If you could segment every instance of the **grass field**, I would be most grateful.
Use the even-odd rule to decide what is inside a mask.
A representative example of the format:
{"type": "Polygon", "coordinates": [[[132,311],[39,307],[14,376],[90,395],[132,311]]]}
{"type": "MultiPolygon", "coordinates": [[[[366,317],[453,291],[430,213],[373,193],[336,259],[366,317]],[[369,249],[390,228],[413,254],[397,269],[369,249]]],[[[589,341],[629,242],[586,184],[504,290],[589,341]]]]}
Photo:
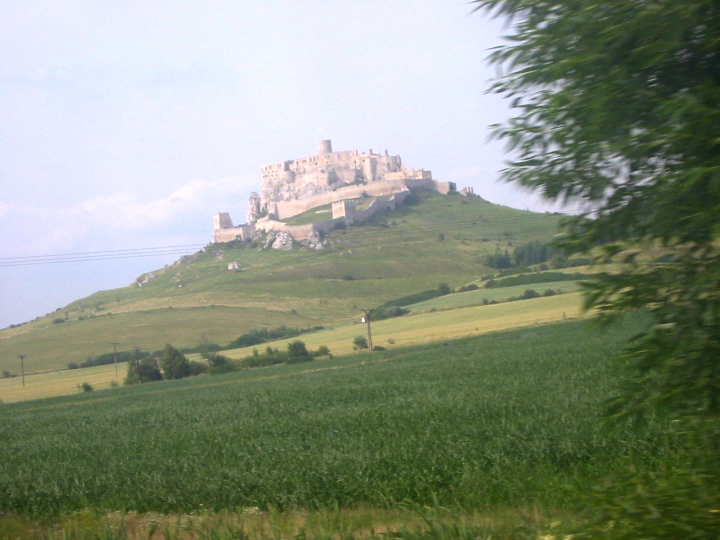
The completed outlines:
{"type": "MultiPolygon", "coordinates": [[[[578,293],[484,306],[475,306],[431,313],[425,313],[374,322],[372,327],[375,344],[388,348],[426,343],[438,340],[449,339],[536,324],[541,324],[579,316],[580,299],[578,293]]],[[[59,373],[54,371],[26,376],[26,386],[22,387],[21,378],[0,379],[0,399],[7,403],[79,392],[77,385],[85,381],[98,388],[106,388],[114,378],[114,366],[103,366],[63,371],[64,366],[58,361],[59,373]]],[[[284,349],[291,340],[302,339],[312,350],[326,344],[334,355],[353,353],[353,338],[358,335],[366,335],[366,326],[357,319],[353,323],[344,323],[333,328],[257,346],[223,352],[227,356],[238,358],[251,355],[254,347],[262,351],[267,346],[284,349]]],[[[125,364],[119,364],[120,374],[118,382],[122,382],[126,369],[125,364]]],[[[159,350],[165,343],[159,343],[152,348],[159,350]]],[[[450,299],[454,296],[464,296],[468,293],[439,298],[450,299]]],[[[64,351],[58,351],[57,359],[62,357],[64,351]]],[[[493,289],[488,292],[497,293],[503,289],[493,289]]],[[[13,372],[20,373],[17,365],[13,372]]],[[[199,359],[198,355],[192,355],[195,359],[199,359]]],[[[32,350],[30,342],[27,349],[32,350]]]]}
{"type": "Polygon", "coordinates": [[[322,250],[295,249],[285,252],[221,244],[176,264],[153,271],[155,277],[142,284],[97,293],[77,301],[31,323],[0,330],[0,371],[17,372],[18,354],[25,354],[29,371],[40,371],[108,352],[110,342],[119,342],[127,349],[138,346],[146,350],[157,349],[169,341],[179,346],[194,346],[204,337],[223,344],[252,328],[270,328],[284,325],[302,327],[329,324],[358,315],[361,308],[372,308],[392,298],[432,288],[444,282],[455,288],[471,282],[491,271],[484,264],[484,255],[498,248],[512,250],[515,243],[552,238],[562,216],[516,210],[475,199],[427,194],[419,203],[376,216],[370,223],[329,234],[331,246],[322,250]],[[228,271],[228,262],[240,262],[240,271],[228,271]]]}
{"type": "Polygon", "coordinates": [[[0,511],[29,517],[66,516],[78,511],[179,513],[229,511],[240,517],[246,511],[299,510],[306,516],[334,508],[372,508],[380,516],[393,509],[427,505],[451,509],[456,515],[489,512],[531,512],[546,517],[570,511],[587,486],[616,470],[636,465],[651,466],[674,459],[674,449],[664,436],[665,424],[654,419],[642,426],[621,426],[609,431],[597,423],[601,403],[613,393],[614,375],[609,360],[640,327],[640,321],[631,321],[606,333],[592,332],[581,322],[569,322],[371,354],[360,354],[303,364],[113,389],[0,407],[0,463],[0,511]]]}
{"type": "Polygon", "coordinates": [[[433,309],[440,310],[479,305],[492,301],[503,302],[512,297],[519,297],[528,289],[536,290],[540,295],[550,288],[558,294],[574,292],[579,289],[579,281],[561,281],[524,285],[519,285],[499,288],[481,289],[448,295],[417,303],[407,307],[412,312],[424,312],[433,309]]]}

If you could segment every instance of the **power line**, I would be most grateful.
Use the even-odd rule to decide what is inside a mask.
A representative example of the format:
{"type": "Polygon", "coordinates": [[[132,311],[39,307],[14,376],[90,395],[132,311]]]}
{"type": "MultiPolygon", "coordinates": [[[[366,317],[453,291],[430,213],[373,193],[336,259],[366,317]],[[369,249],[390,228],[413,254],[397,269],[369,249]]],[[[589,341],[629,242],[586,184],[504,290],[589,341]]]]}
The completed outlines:
{"type": "Polygon", "coordinates": [[[0,267],[20,266],[29,265],[84,262],[85,261],[93,261],[168,255],[186,254],[189,250],[202,249],[205,244],[186,244],[180,245],[114,250],[43,255],[10,257],[0,257],[0,267]]]}
{"type": "MultiPolygon", "coordinates": [[[[182,244],[176,245],[82,252],[10,257],[0,257],[0,268],[33,265],[86,262],[169,255],[186,255],[188,250],[195,250],[204,248],[206,244],[182,244]]],[[[545,214],[533,215],[494,219],[481,217],[462,220],[441,220],[431,223],[413,226],[409,231],[405,227],[397,229],[387,225],[364,224],[338,236],[336,241],[359,240],[369,237],[377,238],[378,234],[376,227],[383,227],[382,236],[402,236],[406,238],[410,234],[461,229],[470,227],[497,226],[510,226],[546,218],[545,214]],[[373,228],[365,230],[365,225],[373,228]]],[[[385,245],[382,243],[374,245],[385,245]]]]}

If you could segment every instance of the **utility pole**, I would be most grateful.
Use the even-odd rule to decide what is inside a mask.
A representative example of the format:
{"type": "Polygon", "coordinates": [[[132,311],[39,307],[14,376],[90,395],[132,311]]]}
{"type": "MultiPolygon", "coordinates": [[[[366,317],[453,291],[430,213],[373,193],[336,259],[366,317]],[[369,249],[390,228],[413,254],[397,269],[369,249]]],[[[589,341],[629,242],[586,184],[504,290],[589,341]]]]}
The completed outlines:
{"type": "Polygon", "coordinates": [[[371,332],[370,317],[370,310],[365,309],[361,310],[364,312],[365,316],[362,321],[367,323],[368,345],[370,351],[373,351],[372,336],[371,332]]]}
{"type": "Polygon", "coordinates": [[[113,343],[109,343],[114,347],[114,355],[115,373],[116,377],[118,376],[117,359],[117,346],[120,344],[116,342],[111,342],[113,343]]]}
{"type": "Polygon", "coordinates": [[[25,384],[25,380],[24,365],[24,357],[25,359],[26,355],[22,354],[18,356],[21,360],[21,365],[22,381],[22,385],[24,388],[25,384]]]}
{"type": "Polygon", "coordinates": [[[139,360],[139,354],[140,348],[138,347],[133,347],[135,354],[135,360],[136,372],[137,372],[140,384],[142,384],[142,381],[140,377],[139,360]]]}

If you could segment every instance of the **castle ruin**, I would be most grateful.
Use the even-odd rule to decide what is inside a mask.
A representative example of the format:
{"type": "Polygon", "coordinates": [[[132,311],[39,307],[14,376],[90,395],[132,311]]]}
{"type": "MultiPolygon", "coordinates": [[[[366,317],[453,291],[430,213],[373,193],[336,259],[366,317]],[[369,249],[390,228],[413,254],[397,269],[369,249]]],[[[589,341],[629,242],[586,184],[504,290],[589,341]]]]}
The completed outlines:
{"type": "Polygon", "coordinates": [[[341,221],[347,224],[365,221],[381,209],[395,208],[413,191],[433,191],[444,194],[455,193],[457,188],[453,182],[440,182],[432,178],[430,171],[405,168],[399,155],[392,156],[386,151],[382,154],[371,151],[361,153],[356,150],[333,152],[330,139],[319,142],[317,155],[269,165],[262,167],[262,186],[260,195],[252,193],[249,199],[246,224],[233,226],[229,213],[215,214],[213,242],[225,242],[235,240],[248,241],[260,232],[285,231],[296,241],[303,240],[313,233],[321,234],[333,229],[341,221]],[[332,218],[305,225],[289,225],[282,221],[327,203],[332,205],[332,218]],[[361,211],[356,210],[355,201],[363,196],[376,198],[361,211]]]}

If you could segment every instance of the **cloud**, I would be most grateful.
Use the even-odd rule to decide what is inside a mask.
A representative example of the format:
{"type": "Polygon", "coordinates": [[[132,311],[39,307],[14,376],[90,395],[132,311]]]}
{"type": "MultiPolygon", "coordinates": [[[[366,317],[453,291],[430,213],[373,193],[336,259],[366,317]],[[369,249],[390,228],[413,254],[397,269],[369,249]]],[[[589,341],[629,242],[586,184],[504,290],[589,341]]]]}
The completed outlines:
{"type": "Polygon", "coordinates": [[[165,197],[145,202],[137,194],[120,192],[85,200],[67,207],[44,207],[32,204],[19,204],[4,203],[0,205],[0,225],[6,233],[5,252],[10,256],[19,256],[55,253],[72,250],[92,249],[107,242],[128,247],[143,247],[153,238],[166,238],[170,235],[188,235],[203,239],[209,237],[213,214],[218,211],[233,211],[244,210],[244,199],[249,190],[246,186],[253,185],[251,180],[233,177],[213,181],[196,180],[179,187],[165,197]]]}

